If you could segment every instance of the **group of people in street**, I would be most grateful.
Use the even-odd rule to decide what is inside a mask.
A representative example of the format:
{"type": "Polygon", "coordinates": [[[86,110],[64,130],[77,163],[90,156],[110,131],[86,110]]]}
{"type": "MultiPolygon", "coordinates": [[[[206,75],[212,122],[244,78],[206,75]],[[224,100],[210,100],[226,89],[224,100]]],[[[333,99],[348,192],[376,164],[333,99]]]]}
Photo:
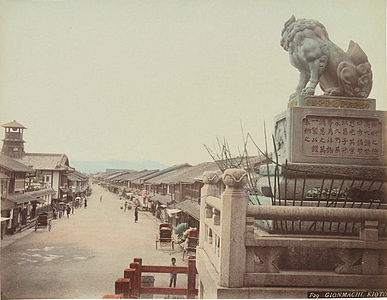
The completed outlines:
{"type": "Polygon", "coordinates": [[[54,219],[63,217],[66,215],[68,219],[70,216],[70,214],[74,214],[74,208],[83,208],[81,207],[87,208],[87,203],[88,205],[87,198],[84,196],[80,197],[76,197],[71,203],[64,204],[63,202],[59,204],[58,208],[53,208],[52,211],[53,217],[54,219]]]}
{"type": "Polygon", "coordinates": [[[84,196],[80,197],[76,197],[75,200],[75,204],[74,202],[75,208],[83,208],[81,207],[87,208],[87,198],[84,196]]]}
{"type": "MultiPolygon", "coordinates": [[[[132,209],[132,203],[125,201],[123,205],[122,204],[120,208],[124,211],[122,212],[124,212],[128,211],[132,209]]],[[[139,206],[138,204],[137,206],[135,202],[134,217],[134,222],[137,223],[138,221],[139,210],[139,206]]],[[[122,200],[121,196],[120,199],[121,200],[122,200]]]]}

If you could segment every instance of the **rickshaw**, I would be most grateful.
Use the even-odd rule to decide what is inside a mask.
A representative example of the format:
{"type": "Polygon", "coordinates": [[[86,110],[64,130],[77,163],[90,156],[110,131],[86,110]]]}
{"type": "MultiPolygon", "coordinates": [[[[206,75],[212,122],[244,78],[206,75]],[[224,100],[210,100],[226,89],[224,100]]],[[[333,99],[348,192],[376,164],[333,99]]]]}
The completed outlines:
{"type": "Polygon", "coordinates": [[[172,225],[167,223],[164,223],[159,225],[159,232],[156,237],[156,251],[158,243],[160,243],[160,247],[170,244],[170,249],[173,250],[174,248],[174,242],[172,236],[172,225]]]}
{"type": "Polygon", "coordinates": [[[188,232],[186,239],[183,246],[184,251],[183,252],[183,261],[185,256],[188,256],[188,258],[195,258],[196,256],[196,247],[198,246],[199,234],[198,230],[193,228],[187,230],[188,232]]]}
{"type": "Polygon", "coordinates": [[[40,214],[39,214],[35,224],[35,230],[36,232],[39,227],[44,227],[48,229],[49,232],[51,229],[51,220],[48,219],[48,213],[42,213],[40,214]]]}

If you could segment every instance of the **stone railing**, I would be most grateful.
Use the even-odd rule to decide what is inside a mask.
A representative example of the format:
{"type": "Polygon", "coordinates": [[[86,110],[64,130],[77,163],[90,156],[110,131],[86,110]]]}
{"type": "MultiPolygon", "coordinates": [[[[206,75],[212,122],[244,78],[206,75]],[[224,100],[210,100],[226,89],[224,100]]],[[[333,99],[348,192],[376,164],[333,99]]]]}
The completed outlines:
{"type": "Polygon", "coordinates": [[[202,194],[200,217],[200,233],[197,260],[199,276],[206,280],[210,275],[219,287],[233,288],[246,287],[285,287],[358,288],[381,288],[386,286],[387,278],[387,239],[379,237],[379,229],[387,222],[387,210],[376,209],[318,207],[262,206],[248,206],[248,196],[244,188],[247,182],[247,175],[245,171],[237,169],[230,169],[225,171],[223,178],[226,188],[220,199],[215,197],[214,173],[205,173],[202,194]],[[295,234],[272,234],[255,225],[260,220],[309,221],[356,222],[361,224],[360,236],[312,234],[307,235],[295,234]]]}
{"type": "Polygon", "coordinates": [[[247,221],[245,245],[246,249],[246,270],[244,276],[244,286],[289,286],[300,287],[306,285],[316,287],[341,287],[374,288],[385,287],[387,280],[387,240],[380,239],[378,227],[387,220],[387,210],[373,209],[310,207],[302,207],[264,206],[256,207],[250,206],[247,210],[247,221]],[[360,222],[362,226],[359,236],[350,237],[346,236],[302,235],[273,235],[254,227],[255,220],[289,220],[352,222],[360,222]]]}

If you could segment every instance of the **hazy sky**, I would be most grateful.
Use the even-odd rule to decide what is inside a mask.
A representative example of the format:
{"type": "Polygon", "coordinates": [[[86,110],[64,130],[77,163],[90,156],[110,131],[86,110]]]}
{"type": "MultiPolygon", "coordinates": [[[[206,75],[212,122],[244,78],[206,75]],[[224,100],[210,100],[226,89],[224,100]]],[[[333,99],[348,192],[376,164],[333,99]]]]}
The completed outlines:
{"type": "Polygon", "coordinates": [[[386,14],[385,1],[346,0],[322,1],[244,1],[240,0],[230,1],[144,1],[90,1],[2,0],[0,10],[0,124],[15,119],[27,127],[25,134],[26,152],[53,152],[66,153],[71,160],[97,160],[114,159],[134,161],[153,160],[169,165],[182,162],[197,163],[211,160],[202,144],[214,145],[217,137],[226,137],[231,145],[242,146],[240,123],[262,146],[263,121],[271,131],[274,116],[285,110],[289,96],[297,85],[298,73],[289,63],[287,54],[279,45],[280,35],[284,22],[293,14],[298,18],[315,18],[325,25],[332,40],[346,51],[350,39],[357,41],[367,55],[373,68],[374,86],[370,96],[377,99],[377,109],[387,110],[386,75],[386,14]]]}

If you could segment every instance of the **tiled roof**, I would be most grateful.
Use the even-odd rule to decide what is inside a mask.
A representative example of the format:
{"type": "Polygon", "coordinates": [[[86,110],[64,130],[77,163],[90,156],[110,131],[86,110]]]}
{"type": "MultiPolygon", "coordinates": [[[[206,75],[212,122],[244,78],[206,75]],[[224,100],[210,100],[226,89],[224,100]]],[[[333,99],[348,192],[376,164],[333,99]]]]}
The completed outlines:
{"type": "Polygon", "coordinates": [[[24,164],[31,167],[36,170],[66,170],[71,169],[69,166],[69,162],[67,156],[64,154],[39,153],[38,153],[25,153],[22,158],[17,160],[24,164]]]}
{"type": "Polygon", "coordinates": [[[200,218],[200,206],[198,202],[190,200],[186,200],[182,202],[176,204],[176,207],[180,209],[197,220],[201,219],[200,218]]]}
{"type": "Polygon", "coordinates": [[[178,169],[173,170],[167,173],[162,174],[149,180],[147,180],[147,183],[154,184],[160,184],[164,183],[166,184],[171,183],[173,182],[169,179],[172,178],[179,178],[180,175],[185,173],[189,168],[190,170],[191,166],[186,166],[178,169]]]}
{"type": "Polygon", "coordinates": [[[97,177],[102,179],[106,179],[115,174],[119,175],[120,174],[123,172],[127,171],[129,170],[111,170],[104,172],[98,175],[97,177]]]}
{"type": "Polygon", "coordinates": [[[141,183],[140,181],[152,183],[149,181],[152,180],[152,179],[174,171],[180,169],[190,167],[191,165],[187,163],[185,163],[183,164],[175,165],[170,167],[154,173],[150,175],[145,177],[138,180],[132,181],[135,183],[141,183]]]}
{"type": "Polygon", "coordinates": [[[144,170],[142,171],[136,172],[123,175],[120,179],[120,181],[132,181],[138,179],[142,179],[140,178],[146,177],[157,172],[159,172],[159,170],[144,170]]]}
{"type": "Polygon", "coordinates": [[[183,171],[178,173],[172,174],[170,176],[163,178],[163,183],[193,183],[197,181],[201,181],[201,177],[205,171],[213,171],[217,172],[221,175],[221,172],[218,166],[215,162],[205,162],[182,170],[183,171]]]}
{"type": "Polygon", "coordinates": [[[73,181],[87,181],[87,176],[77,171],[76,171],[69,173],[67,176],[68,180],[73,181]]]}
{"type": "Polygon", "coordinates": [[[0,154],[0,167],[1,167],[12,172],[19,172],[30,173],[34,173],[34,171],[33,169],[18,161],[17,160],[3,154],[0,154]]]}
{"type": "Polygon", "coordinates": [[[5,128],[7,127],[10,128],[17,128],[28,129],[25,127],[21,124],[17,122],[15,121],[17,120],[12,120],[14,121],[1,125],[1,126],[5,128]]]}
{"type": "Polygon", "coordinates": [[[88,176],[87,175],[76,170],[75,169],[72,173],[78,176],[79,177],[83,178],[84,179],[88,179],[88,176]]]}
{"type": "Polygon", "coordinates": [[[108,180],[116,181],[120,179],[121,177],[132,173],[136,173],[138,171],[127,170],[129,171],[123,171],[119,173],[115,174],[112,175],[106,178],[108,180]]]}

